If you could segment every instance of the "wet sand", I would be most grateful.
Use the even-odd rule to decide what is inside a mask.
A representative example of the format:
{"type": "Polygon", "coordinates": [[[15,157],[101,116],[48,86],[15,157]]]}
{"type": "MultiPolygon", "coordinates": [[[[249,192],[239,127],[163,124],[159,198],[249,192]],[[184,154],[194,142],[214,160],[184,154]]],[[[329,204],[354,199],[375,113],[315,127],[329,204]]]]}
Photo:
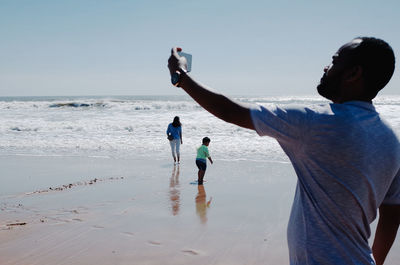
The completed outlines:
{"type": "MultiPolygon", "coordinates": [[[[284,163],[237,161],[219,161],[216,156],[214,165],[209,165],[203,186],[189,184],[196,179],[196,168],[191,158],[184,159],[180,165],[174,166],[169,159],[154,161],[142,158],[130,159],[58,157],[3,156],[0,160],[1,175],[0,200],[0,265],[14,264],[162,264],[288,264],[288,252],[286,242],[286,230],[296,179],[290,164],[284,163]]],[[[400,249],[398,239],[385,264],[395,265],[399,258],[400,249]]]]}

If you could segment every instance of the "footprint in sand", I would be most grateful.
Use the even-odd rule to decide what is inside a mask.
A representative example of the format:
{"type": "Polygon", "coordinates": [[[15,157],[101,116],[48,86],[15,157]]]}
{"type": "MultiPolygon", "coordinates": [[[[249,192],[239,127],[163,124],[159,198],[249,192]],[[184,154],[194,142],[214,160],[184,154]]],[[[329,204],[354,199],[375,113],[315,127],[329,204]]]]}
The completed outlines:
{"type": "Polygon", "coordinates": [[[157,246],[161,245],[161,242],[155,241],[148,241],[149,244],[157,246]]]}
{"type": "Polygon", "coordinates": [[[99,229],[104,229],[105,227],[98,225],[94,225],[91,227],[99,229]]]}
{"type": "Polygon", "coordinates": [[[122,232],[122,234],[130,236],[134,236],[134,233],[130,232],[122,232]]]}
{"type": "Polygon", "coordinates": [[[199,255],[200,253],[194,250],[193,250],[187,249],[189,250],[183,250],[181,251],[187,254],[194,255],[199,255]]]}

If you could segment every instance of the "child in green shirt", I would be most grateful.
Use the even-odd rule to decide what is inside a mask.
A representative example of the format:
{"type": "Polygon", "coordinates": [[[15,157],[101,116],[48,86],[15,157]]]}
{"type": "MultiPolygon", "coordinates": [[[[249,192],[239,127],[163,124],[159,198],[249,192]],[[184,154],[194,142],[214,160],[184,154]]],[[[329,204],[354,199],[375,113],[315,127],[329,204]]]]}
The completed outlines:
{"type": "Polygon", "coordinates": [[[207,165],[206,160],[208,158],[212,165],[213,163],[213,159],[212,161],[210,154],[209,156],[208,146],[210,142],[210,138],[206,137],[205,136],[202,140],[202,146],[200,146],[197,150],[196,164],[199,170],[198,173],[198,185],[202,185],[203,184],[203,180],[205,173],[207,165]]]}

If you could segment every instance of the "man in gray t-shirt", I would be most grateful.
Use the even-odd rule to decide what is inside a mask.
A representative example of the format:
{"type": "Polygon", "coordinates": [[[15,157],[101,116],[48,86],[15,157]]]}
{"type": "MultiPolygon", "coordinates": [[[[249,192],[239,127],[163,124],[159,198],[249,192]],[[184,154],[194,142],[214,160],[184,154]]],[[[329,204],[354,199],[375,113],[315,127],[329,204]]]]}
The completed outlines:
{"type": "Polygon", "coordinates": [[[395,239],[400,221],[400,143],[399,138],[379,115],[372,104],[372,100],[389,81],[394,71],[394,55],[392,49],[386,42],[375,38],[359,37],[341,47],[332,57],[332,63],[324,69],[325,74],[317,88],[319,94],[334,103],[319,106],[282,108],[277,107],[246,106],[214,92],[197,82],[185,72],[185,59],[177,54],[178,49],[174,48],[169,59],[169,67],[174,85],[181,87],[203,107],[216,116],[228,122],[254,130],[261,136],[266,135],[276,139],[290,159],[298,177],[296,192],[288,227],[288,241],[291,264],[375,264],[382,265],[395,239]],[[379,208],[379,220],[372,251],[368,244],[371,223],[376,217],[379,208]]]}
{"type": "MultiPolygon", "coordinates": [[[[296,192],[288,228],[288,239],[291,264],[372,264],[371,251],[367,241],[370,236],[370,223],[376,218],[376,210],[383,201],[400,204],[400,196],[387,192],[391,186],[399,192],[400,184],[392,182],[399,169],[400,159],[400,151],[399,140],[375,110],[372,104],[360,101],[350,101],[340,104],[323,105],[311,108],[268,108],[260,107],[250,110],[254,126],[258,134],[274,137],[291,160],[298,177],[296,192]]],[[[400,180],[399,174],[396,181],[400,180]]]]}

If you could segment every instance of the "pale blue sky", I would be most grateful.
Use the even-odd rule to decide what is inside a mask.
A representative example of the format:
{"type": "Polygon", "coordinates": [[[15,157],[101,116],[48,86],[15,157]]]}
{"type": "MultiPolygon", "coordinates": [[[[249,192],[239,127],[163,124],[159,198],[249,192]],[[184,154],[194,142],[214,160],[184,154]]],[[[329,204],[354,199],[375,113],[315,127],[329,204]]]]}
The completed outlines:
{"type": "MultiPolygon", "coordinates": [[[[168,71],[166,66],[171,46],[178,45],[193,56],[192,75],[203,83],[229,95],[313,95],[323,72],[323,67],[330,63],[331,56],[342,44],[357,36],[375,36],[388,41],[399,57],[400,51],[400,5],[398,0],[374,1],[325,1],[321,0],[307,1],[179,0],[84,1],[24,0],[0,0],[0,96],[102,95],[184,95],[181,90],[170,85],[168,71]]],[[[384,90],[385,94],[400,94],[400,79],[398,68],[392,80],[384,90]]]]}

